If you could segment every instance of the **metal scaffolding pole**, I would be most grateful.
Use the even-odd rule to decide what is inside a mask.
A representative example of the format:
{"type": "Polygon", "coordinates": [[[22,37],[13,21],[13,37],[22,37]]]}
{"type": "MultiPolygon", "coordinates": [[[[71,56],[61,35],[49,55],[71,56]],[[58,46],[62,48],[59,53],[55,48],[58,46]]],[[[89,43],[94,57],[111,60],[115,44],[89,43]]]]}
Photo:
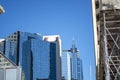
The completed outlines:
{"type": "Polygon", "coordinates": [[[104,41],[104,59],[106,67],[105,65],[106,69],[105,67],[105,78],[106,80],[110,80],[110,76],[109,72],[110,74],[109,67],[109,62],[108,55],[109,57],[108,52],[107,41],[107,37],[106,26],[105,13],[103,13],[104,25],[104,31],[103,35],[104,41]]]}

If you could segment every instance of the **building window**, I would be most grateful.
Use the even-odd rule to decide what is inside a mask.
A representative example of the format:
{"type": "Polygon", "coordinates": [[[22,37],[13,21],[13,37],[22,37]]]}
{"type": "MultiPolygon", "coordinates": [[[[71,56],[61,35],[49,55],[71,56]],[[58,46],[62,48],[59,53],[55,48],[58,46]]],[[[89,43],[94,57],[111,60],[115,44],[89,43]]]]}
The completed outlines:
{"type": "Polygon", "coordinates": [[[97,10],[99,7],[99,0],[98,0],[95,2],[96,8],[97,10]]]}
{"type": "Polygon", "coordinates": [[[13,37],[16,38],[16,36],[13,37]]]}

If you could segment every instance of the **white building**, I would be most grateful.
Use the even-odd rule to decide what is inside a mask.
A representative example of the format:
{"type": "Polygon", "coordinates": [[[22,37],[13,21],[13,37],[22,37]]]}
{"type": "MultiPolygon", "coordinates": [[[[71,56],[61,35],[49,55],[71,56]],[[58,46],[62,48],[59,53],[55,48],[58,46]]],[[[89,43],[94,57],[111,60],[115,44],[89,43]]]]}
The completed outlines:
{"type": "Polygon", "coordinates": [[[25,77],[23,72],[22,72],[21,68],[17,66],[12,62],[5,56],[3,55],[5,54],[0,53],[0,80],[25,80],[25,77]]]}

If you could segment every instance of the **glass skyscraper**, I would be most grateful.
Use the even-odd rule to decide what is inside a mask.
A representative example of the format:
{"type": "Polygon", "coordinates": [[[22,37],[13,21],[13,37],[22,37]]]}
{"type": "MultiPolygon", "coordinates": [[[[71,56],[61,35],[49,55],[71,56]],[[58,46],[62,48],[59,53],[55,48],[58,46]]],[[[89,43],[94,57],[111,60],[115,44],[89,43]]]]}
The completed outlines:
{"type": "Polygon", "coordinates": [[[31,49],[33,50],[31,50],[33,54],[33,80],[47,80],[49,78],[50,68],[49,70],[50,66],[50,60],[49,62],[50,58],[49,56],[51,55],[47,53],[51,52],[50,51],[49,47],[50,43],[44,41],[38,40],[33,39],[32,41],[31,39],[31,49]],[[42,66],[39,65],[42,64],[42,66]]]}
{"type": "Polygon", "coordinates": [[[51,64],[50,69],[50,80],[61,80],[62,75],[61,64],[61,40],[59,35],[54,35],[50,36],[46,36],[42,37],[44,38],[44,41],[46,41],[50,43],[50,66],[51,64]]]}
{"type": "Polygon", "coordinates": [[[41,36],[40,34],[36,33],[32,34],[32,33],[18,31],[14,33],[6,38],[5,39],[4,41],[0,42],[0,50],[12,61],[17,65],[22,67],[23,72],[24,71],[26,78],[26,80],[61,80],[61,42],[60,37],[59,35],[47,36],[41,36]]]}
{"type": "Polygon", "coordinates": [[[73,40],[72,48],[69,50],[63,50],[62,57],[62,79],[65,80],[83,80],[83,75],[82,62],[80,58],[80,54],[78,49],[77,51],[77,47],[76,49],[75,45],[73,40]]]}
{"type": "Polygon", "coordinates": [[[62,80],[71,80],[71,71],[70,58],[70,53],[68,51],[64,50],[62,53],[62,80]]]}

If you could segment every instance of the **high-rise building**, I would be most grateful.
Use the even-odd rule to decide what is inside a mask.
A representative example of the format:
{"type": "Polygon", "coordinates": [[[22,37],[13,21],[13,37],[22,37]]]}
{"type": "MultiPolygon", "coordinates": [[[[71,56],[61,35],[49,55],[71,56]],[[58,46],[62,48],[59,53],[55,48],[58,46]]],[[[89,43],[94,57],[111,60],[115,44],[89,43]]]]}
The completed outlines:
{"type": "Polygon", "coordinates": [[[71,71],[70,58],[70,53],[68,51],[64,50],[63,49],[62,56],[62,80],[71,80],[71,71]]]}
{"type": "Polygon", "coordinates": [[[92,7],[93,19],[93,23],[94,39],[95,52],[96,72],[96,80],[120,80],[120,25],[120,0],[92,0],[92,7]]]}
{"type": "Polygon", "coordinates": [[[50,79],[55,80],[61,80],[62,75],[61,64],[61,40],[59,35],[54,35],[50,36],[43,36],[44,40],[45,41],[46,41],[50,43],[50,66],[51,64],[50,68],[51,72],[50,73],[50,79]]]}
{"type": "Polygon", "coordinates": [[[49,78],[50,72],[50,60],[49,62],[50,58],[50,53],[49,55],[50,49],[49,50],[50,46],[49,48],[50,44],[50,43],[40,40],[33,39],[32,41],[31,39],[31,51],[33,55],[32,59],[33,69],[33,80],[47,80],[49,78]]]}
{"type": "Polygon", "coordinates": [[[5,55],[17,65],[22,67],[23,72],[24,71],[26,78],[26,80],[61,80],[61,41],[59,36],[58,35],[52,36],[41,36],[40,34],[36,33],[32,34],[32,33],[18,31],[14,33],[6,38],[4,41],[0,42],[1,44],[0,46],[4,48],[0,49],[5,53],[5,55]]]}
{"type": "Polygon", "coordinates": [[[79,49],[78,51],[74,43],[74,39],[73,41],[72,48],[69,50],[64,50],[62,56],[62,79],[65,80],[83,80],[83,75],[82,62],[80,58],[80,56],[79,49]]]}

